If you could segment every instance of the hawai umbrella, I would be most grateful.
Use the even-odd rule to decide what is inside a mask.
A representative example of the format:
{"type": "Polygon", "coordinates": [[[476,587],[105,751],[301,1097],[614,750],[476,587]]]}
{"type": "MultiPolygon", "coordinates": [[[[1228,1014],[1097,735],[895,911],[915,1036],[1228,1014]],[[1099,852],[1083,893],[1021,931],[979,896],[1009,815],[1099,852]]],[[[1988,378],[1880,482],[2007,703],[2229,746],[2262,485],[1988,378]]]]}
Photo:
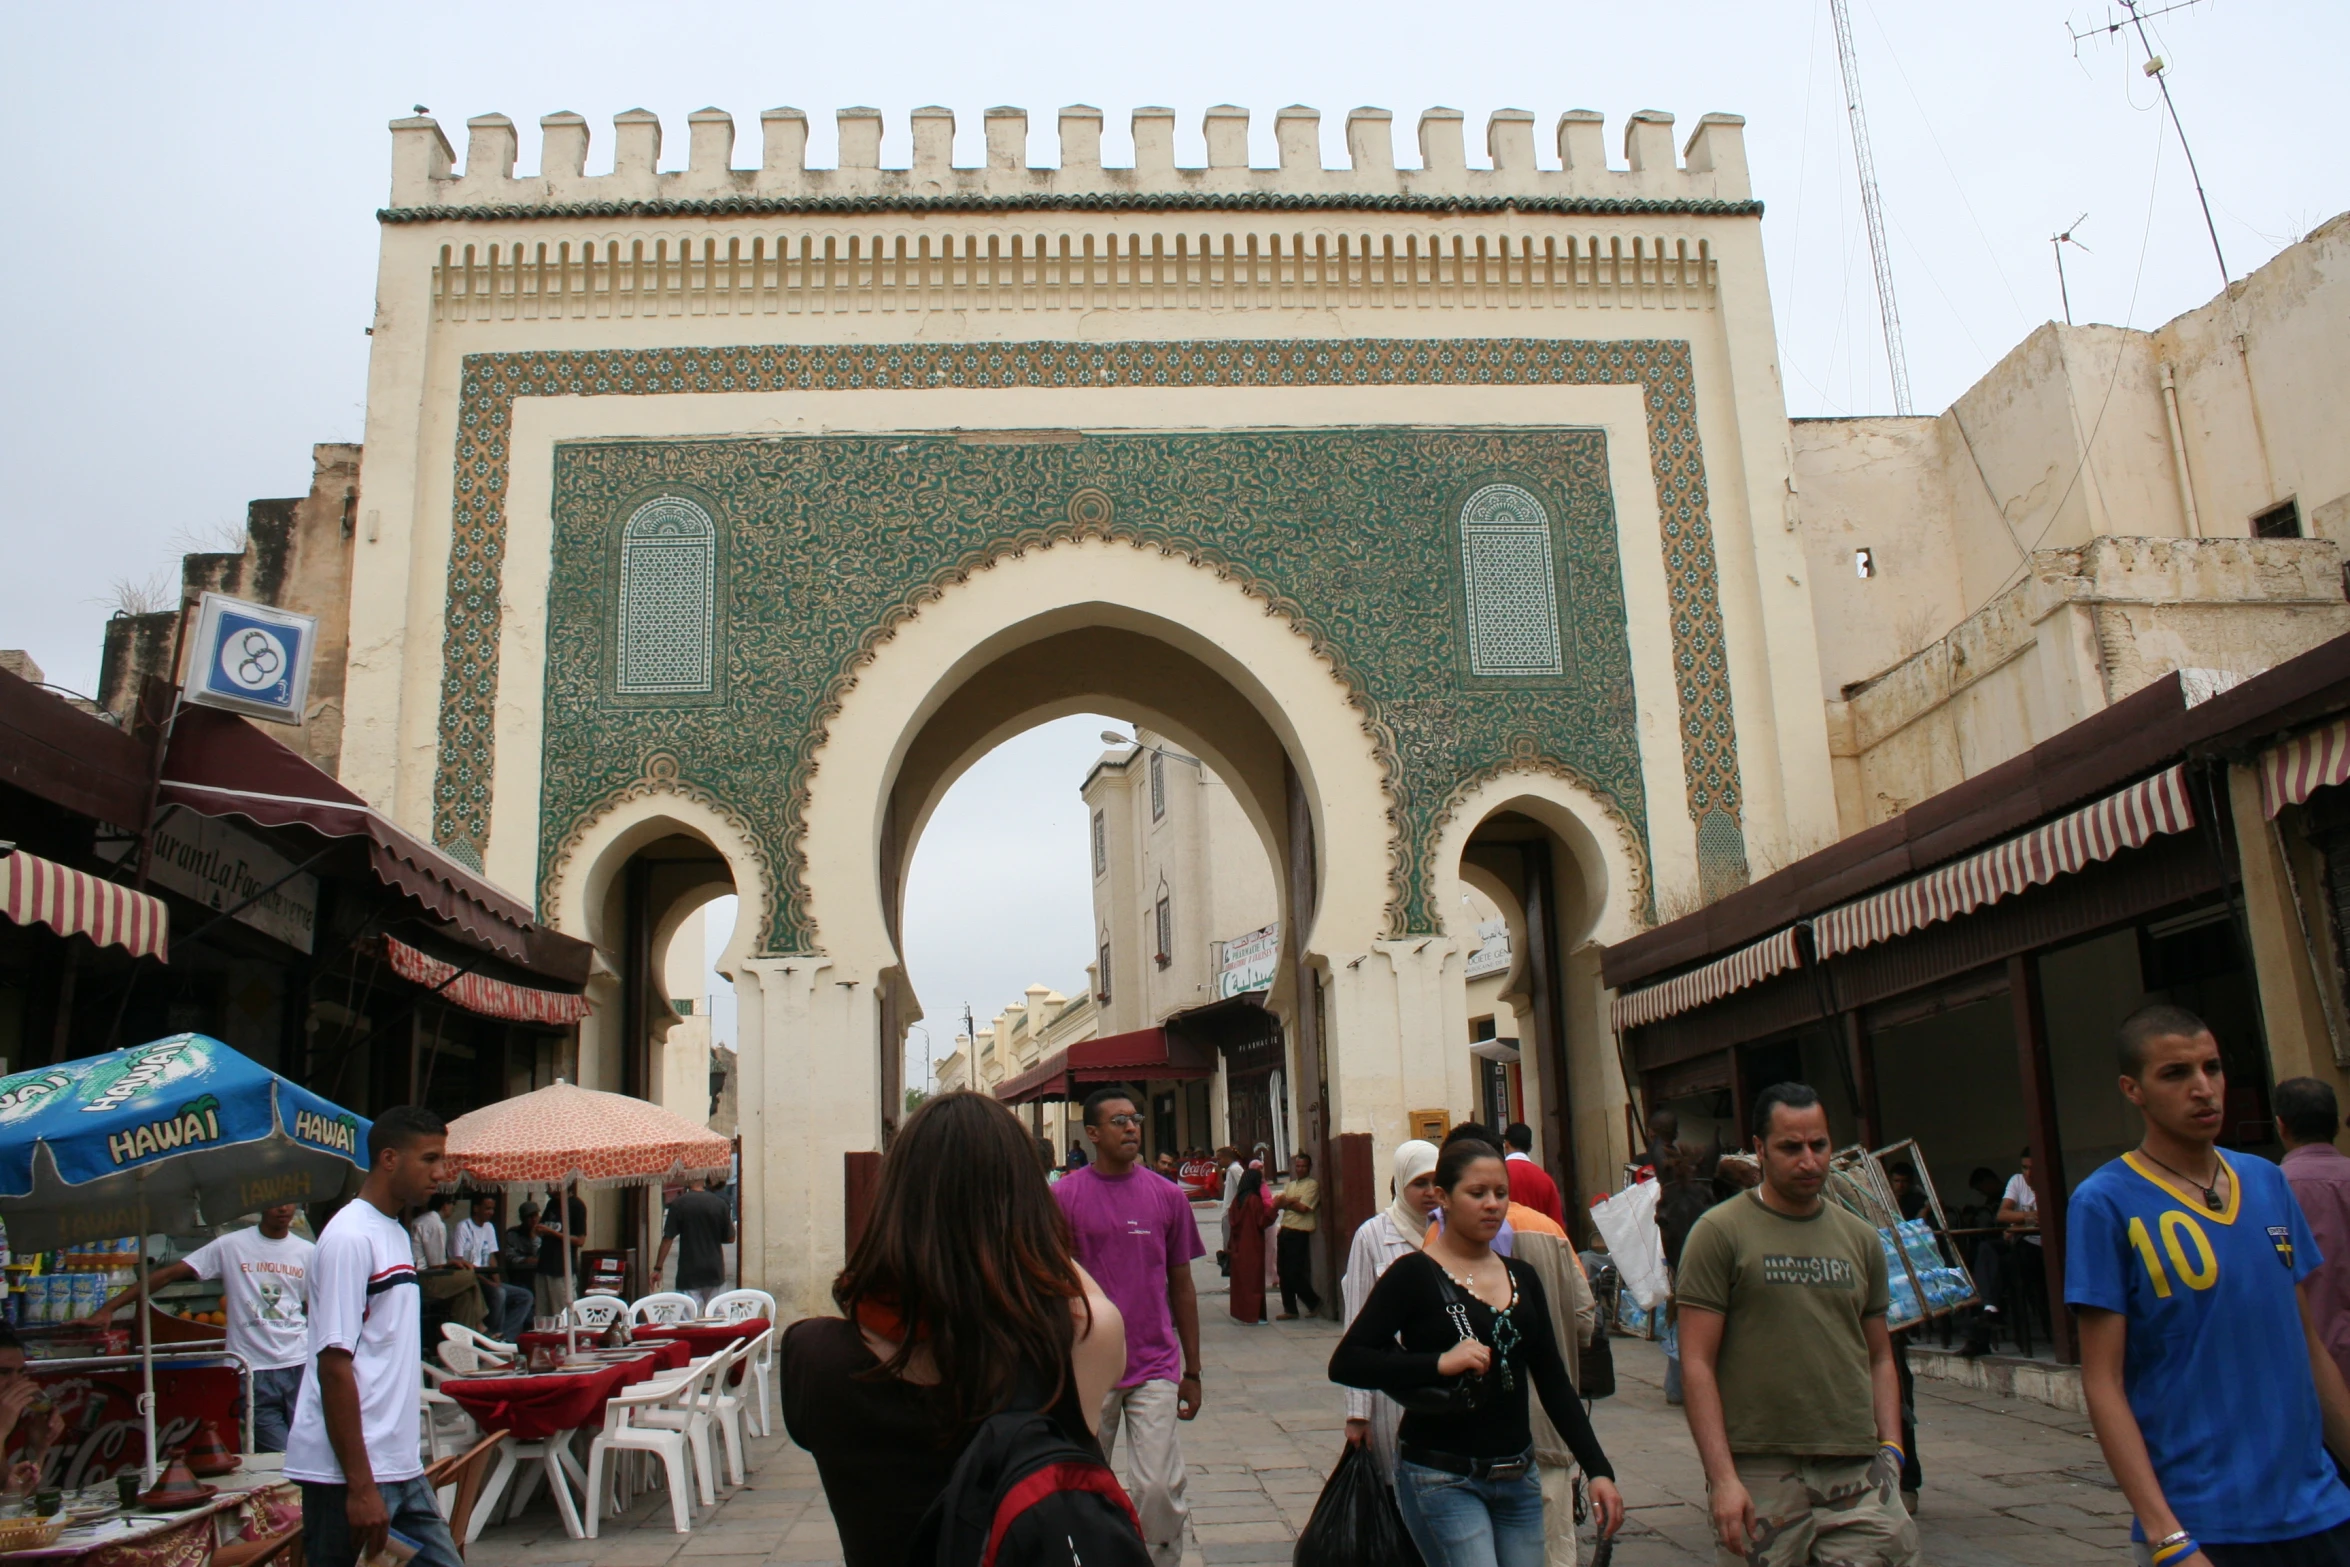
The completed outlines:
{"type": "Polygon", "coordinates": [[[553,1084],[463,1115],[450,1124],[446,1156],[450,1176],[473,1185],[538,1186],[555,1189],[645,1186],[730,1172],[733,1141],[652,1103],[621,1094],[587,1089],[558,1078],[553,1084]]]}
{"type": "MultiPolygon", "coordinates": [[[[367,1122],[207,1036],[187,1032],[125,1049],[0,1078],[0,1219],[15,1250],[57,1249],[128,1234],[182,1233],[281,1203],[329,1200],[348,1194],[365,1178],[367,1122]]],[[[150,1487],[156,1470],[151,1324],[142,1255],[139,1321],[143,1367],[142,1407],[150,1487]]]]}

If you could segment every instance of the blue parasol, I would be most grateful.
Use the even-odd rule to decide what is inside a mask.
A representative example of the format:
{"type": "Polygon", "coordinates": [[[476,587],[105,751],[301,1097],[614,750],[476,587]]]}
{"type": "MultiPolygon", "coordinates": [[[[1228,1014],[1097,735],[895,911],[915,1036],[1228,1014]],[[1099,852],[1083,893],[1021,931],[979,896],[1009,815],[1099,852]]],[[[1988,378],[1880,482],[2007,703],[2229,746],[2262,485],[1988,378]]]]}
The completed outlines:
{"type": "MultiPolygon", "coordinates": [[[[280,1203],[332,1200],[355,1190],[365,1175],[368,1123],[207,1036],[187,1032],[127,1049],[0,1078],[0,1214],[12,1248],[22,1251],[59,1249],[127,1234],[184,1233],[280,1203]]],[[[151,1381],[145,1398],[150,1485],[155,1462],[151,1381]]],[[[142,1286],[140,1317],[142,1351],[152,1357],[147,1304],[142,1286]]]]}

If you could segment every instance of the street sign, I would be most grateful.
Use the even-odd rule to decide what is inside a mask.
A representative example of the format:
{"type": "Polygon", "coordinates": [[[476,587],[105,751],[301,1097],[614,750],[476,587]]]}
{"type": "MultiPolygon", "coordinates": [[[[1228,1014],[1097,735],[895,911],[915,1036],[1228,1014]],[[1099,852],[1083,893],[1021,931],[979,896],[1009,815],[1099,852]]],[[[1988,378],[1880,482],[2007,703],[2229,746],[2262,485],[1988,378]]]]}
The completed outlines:
{"type": "Polygon", "coordinates": [[[1222,942],[1216,996],[1223,999],[1270,989],[1277,972],[1279,952],[1279,922],[1222,942]]]}
{"type": "Polygon", "coordinates": [[[206,592],[201,598],[184,696],[186,700],[264,720],[297,725],[304,721],[306,695],[315,648],[317,617],[206,592]]]}

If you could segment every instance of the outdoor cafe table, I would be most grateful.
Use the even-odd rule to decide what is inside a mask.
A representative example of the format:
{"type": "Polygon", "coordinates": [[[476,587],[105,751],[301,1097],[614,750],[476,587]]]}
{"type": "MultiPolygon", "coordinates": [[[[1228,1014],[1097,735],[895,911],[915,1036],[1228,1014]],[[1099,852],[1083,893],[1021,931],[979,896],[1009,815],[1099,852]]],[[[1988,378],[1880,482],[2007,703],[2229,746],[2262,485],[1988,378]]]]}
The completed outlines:
{"type": "Polygon", "coordinates": [[[290,1484],[268,1484],[246,1488],[225,1488],[192,1508],[160,1513],[133,1512],[65,1530],[52,1545],[8,1554],[10,1560],[90,1567],[204,1567],[219,1545],[281,1532],[299,1519],[299,1496],[290,1484]]]}
{"type": "Polygon", "coordinates": [[[483,1431],[505,1429],[516,1442],[538,1442],[579,1428],[600,1426],[606,1402],[626,1387],[651,1379],[665,1369],[666,1356],[647,1347],[647,1352],[594,1365],[541,1372],[513,1372],[445,1379],[437,1390],[458,1403],[483,1431]]]}
{"type": "MultiPolygon", "coordinates": [[[[655,1356],[659,1366],[655,1373],[685,1369],[694,1354],[692,1347],[682,1340],[640,1341],[632,1344],[628,1349],[655,1356]]],[[[525,1355],[542,1348],[561,1354],[566,1352],[565,1334],[560,1331],[525,1330],[517,1337],[517,1347],[525,1355]]],[[[590,1353],[593,1346],[589,1335],[583,1331],[579,1336],[581,1354],[590,1353]]]]}
{"type": "MultiPolygon", "coordinates": [[[[689,1345],[694,1358],[706,1357],[737,1343],[747,1342],[770,1328],[769,1319],[752,1318],[726,1322],[691,1322],[671,1324],[648,1324],[631,1330],[634,1342],[682,1341],[689,1345]]],[[[741,1381],[745,1367],[739,1363],[731,1369],[728,1380],[730,1387],[741,1381]]]]}

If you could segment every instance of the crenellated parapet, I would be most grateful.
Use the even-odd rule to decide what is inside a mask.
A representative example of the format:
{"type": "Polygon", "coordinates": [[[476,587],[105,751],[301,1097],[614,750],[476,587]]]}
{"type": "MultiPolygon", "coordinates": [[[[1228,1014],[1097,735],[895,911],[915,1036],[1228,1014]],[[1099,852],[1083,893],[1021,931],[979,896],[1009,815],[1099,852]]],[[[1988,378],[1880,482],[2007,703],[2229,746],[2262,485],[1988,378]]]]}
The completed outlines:
{"type": "Polygon", "coordinates": [[[662,170],[663,125],[647,110],[629,110],[613,119],[608,172],[589,174],[591,131],[585,118],[565,111],[542,117],[539,173],[518,178],[519,138],[513,121],[496,113],[470,119],[463,167],[437,121],[423,116],[395,120],[390,222],[580,216],[908,210],[1361,210],[1754,213],[1740,116],[1703,115],[1676,158],[1673,116],[1653,109],[1633,114],[1623,127],[1621,166],[1610,165],[1603,116],[1583,109],[1560,114],[1551,131],[1558,167],[1540,166],[1535,115],[1504,108],[1486,120],[1485,168],[1468,166],[1465,115],[1451,108],[1428,109],[1417,122],[1418,167],[1398,167],[1390,111],[1359,107],[1346,116],[1347,167],[1323,165],[1319,111],[1294,105],[1275,114],[1276,165],[1250,164],[1248,109],[1219,105],[1204,113],[1205,167],[1177,166],[1174,111],[1148,106],[1132,112],[1133,167],[1104,165],[1102,111],[1079,104],[1059,111],[1057,165],[1031,165],[1028,114],[1017,107],[987,110],[983,165],[955,167],[953,111],[931,106],[912,111],[910,166],[883,167],[884,118],[871,107],[838,110],[838,167],[807,166],[808,119],[800,109],[774,108],[761,114],[755,167],[736,166],[744,148],[732,115],[711,107],[688,116],[686,168],[662,170]]]}

